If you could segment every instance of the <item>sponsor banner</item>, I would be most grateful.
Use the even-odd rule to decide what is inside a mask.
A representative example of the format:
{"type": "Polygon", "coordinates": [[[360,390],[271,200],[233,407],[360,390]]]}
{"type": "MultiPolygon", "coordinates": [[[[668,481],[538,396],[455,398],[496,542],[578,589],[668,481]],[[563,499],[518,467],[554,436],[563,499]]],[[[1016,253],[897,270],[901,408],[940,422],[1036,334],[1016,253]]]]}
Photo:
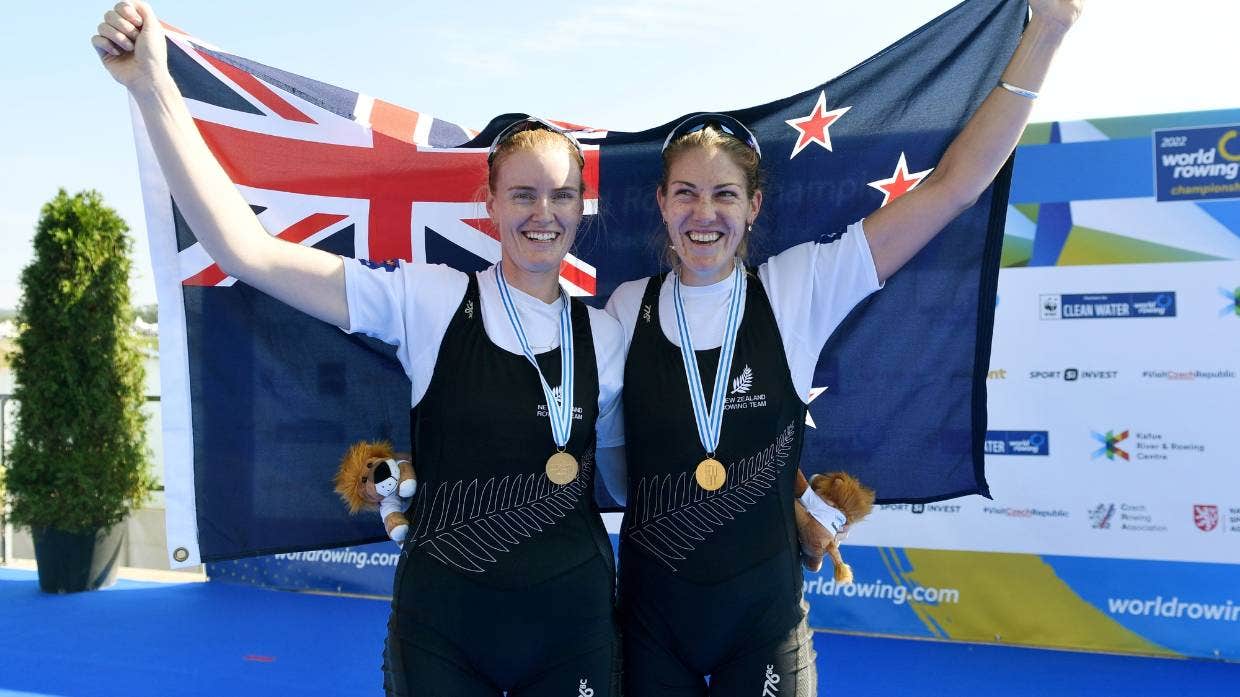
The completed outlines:
{"type": "MultiPolygon", "coordinates": [[[[835,583],[829,562],[820,573],[805,572],[802,587],[810,625],[816,629],[868,632],[930,638],[1174,656],[1240,659],[1240,565],[1094,559],[1068,556],[950,551],[844,544],[841,552],[855,574],[853,584],[835,583]]],[[[398,549],[390,542],[363,546],[278,555],[206,565],[212,580],[280,588],[390,597],[398,549]]],[[[881,510],[917,517],[918,524],[959,515],[960,503],[882,505],[881,510]]],[[[1193,515],[1214,532],[1230,525],[1240,542],[1240,508],[1193,509],[1193,515]]],[[[1113,526],[1122,512],[1118,504],[1106,505],[1113,526]]],[[[1092,523],[1105,520],[1090,514],[1092,523]]],[[[1032,514],[1056,514],[1035,509],[1032,514]]]]}
{"type": "Polygon", "coordinates": [[[1049,454],[1049,437],[1047,431],[987,431],[984,447],[986,455],[1032,455],[1045,456],[1049,454]]]}
{"type": "Polygon", "coordinates": [[[1183,129],[1162,129],[1153,131],[1154,161],[1157,201],[1179,201],[1240,198],[1240,124],[1183,129]]]}
{"type": "Polygon", "coordinates": [[[1174,291],[1155,292],[1074,294],[1043,294],[1040,298],[1041,318],[1045,320],[1072,319],[1105,319],[1128,318],[1176,317],[1176,295],[1174,291]]]}
{"type": "Polygon", "coordinates": [[[1142,370],[1141,375],[1142,379],[1182,382],[1200,380],[1204,381],[1211,380],[1234,380],[1238,373],[1234,370],[1221,369],[1215,370],[1187,369],[1175,370],[1166,370],[1157,369],[1153,370],[1142,370]]]}
{"type": "Polygon", "coordinates": [[[1106,380],[1114,380],[1120,376],[1120,371],[1113,369],[1083,369],[1075,367],[1067,367],[1060,369],[1053,370],[1043,369],[1036,369],[1028,371],[1028,380],[1062,380],[1066,382],[1106,380]]]}
{"type": "MultiPolygon", "coordinates": [[[[890,546],[908,545],[932,549],[1066,555],[1105,558],[1236,564],[1240,548],[1240,493],[1205,493],[1167,498],[1149,482],[1144,489],[1134,481],[1108,489],[1092,482],[1103,480],[1085,464],[1087,458],[1082,458],[1078,477],[1049,465],[1047,459],[996,458],[1009,466],[992,465],[995,472],[1033,470],[1022,492],[997,495],[993,501],[977,496],[937,503],[881,505],[850,533],[849,541],[861,545],[890,546]],[[1035,488],[1053,482],[1063,493],[1051,497],[1035,488]]],[[[1098,467],[1110,467],[1113,463],[1101,458],[1098,467]]],[[[1116,466],[1132,465],[1117,456],[1116,466]]]]}
{"type": "Polygon", "coordinates": [[[332,592],[372,596],[391,597],[393,576],[401,551],[395,543],[387,542],[350,547],[287,553],[206,564],[208,576],[214,580],[287,590],[332,592]]]}
{"type": "MultiPolygon", "coordinates": [[[[330,592],[383,597],[391,597],[394,573],[401,554],[401,548],[392,541],[364,545],[286,553],[206,564],[208,576],[213,580],[286,590],[330,592]]],[[[617,513],[604,513],[603,518],[613,546],[613,554],[617,553],[618,537],[623,516],[617,513]]],[[[377,526],[379,518],[374,513],[377,526]]]]}
{"type": "Polygon", "coordinates": [[[829,565],[819,573],[806,573],[802,591],[809,607],[809,622],[814,628],[969,641],[1021,644],[1085,650],[1240,660],[1240,565],[1094,559],[1078,557],[857,546],[846,543],[840,551],[853,570],[855,583],[848,585],[834,583],[829,565]]]}
{"type": "Polygon", "coordinates": [[[873,553],[844,552],[861,581],[908,585],[907,591],[883,591],[893,598],[916,587],[957,590],[956,603],[878,602],[834,593],[816,594],[819,627],[839,618],[840,628],[922,636],[1240,660],[1240,470],[1234,458],[1240,331],[1240,200],[1217,200],[1240,141],[1212,123],[1240,123],[1240,110],[1209,114],[1180,114],[1031,126],[1018,154],[1002,258],[988,379],[987,477],[994,500],[973,497],[947,502],[960,506],[949,514],[881,506],[850,535],[850,544],[875,545],[873,553]],[[1048,446],[1035,457],[1016,456],[1014,440],[1035,447],[1041,432],[1048,446]],[[1084,174],[1070,180],[1058,175],[1065,170],[1084,174]],[[1153,138],[1153,168],[1137,160],[1150,157],[1153,138]]]}

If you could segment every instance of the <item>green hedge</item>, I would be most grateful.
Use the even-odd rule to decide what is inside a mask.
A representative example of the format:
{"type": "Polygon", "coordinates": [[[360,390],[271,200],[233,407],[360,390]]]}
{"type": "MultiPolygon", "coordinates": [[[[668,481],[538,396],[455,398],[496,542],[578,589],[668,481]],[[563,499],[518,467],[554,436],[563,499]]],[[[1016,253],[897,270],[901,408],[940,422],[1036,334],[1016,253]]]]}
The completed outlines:
{"type": "Polygon", "coordinates": [[[130,508],[140,504],[150,488],[143,408],[144,371],[132,329],[133,315],[129,300],[130,243],[127,224],[91,190],[70,196],[62,189],[42,210],[34,240],[35,258],[20,276],[23,295],[17,317],[19,332],[12,364],[19,412],[5,482],[12,501],[12,519],[19,525],[53,527],[69,531],[84,531],[111,526],[123,520],[130,508]]]}

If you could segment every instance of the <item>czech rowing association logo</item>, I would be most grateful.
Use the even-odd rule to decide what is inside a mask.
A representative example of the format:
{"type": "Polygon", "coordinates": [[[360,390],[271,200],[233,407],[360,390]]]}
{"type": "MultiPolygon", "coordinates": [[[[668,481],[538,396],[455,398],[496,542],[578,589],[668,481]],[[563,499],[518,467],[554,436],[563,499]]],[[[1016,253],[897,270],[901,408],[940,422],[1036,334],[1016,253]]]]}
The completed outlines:
{"type": "Polygon", "coordinates": [[[1217,527],[1219,520],[1219,513],[1217,505],[1194,504],[1193,509],[1193,519],[1196,526],[1203,532],[1209,532],[1213,530],[1217,527]]]}

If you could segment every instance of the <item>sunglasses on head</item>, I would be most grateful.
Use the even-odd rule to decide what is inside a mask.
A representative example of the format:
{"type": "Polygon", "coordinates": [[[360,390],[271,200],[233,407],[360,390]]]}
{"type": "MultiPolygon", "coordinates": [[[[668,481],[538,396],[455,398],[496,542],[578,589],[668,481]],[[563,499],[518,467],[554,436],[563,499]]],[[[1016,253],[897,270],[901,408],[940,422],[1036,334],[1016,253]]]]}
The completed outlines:
{"type": "Polygon", "coordinates": [[[726,134],[739,140],[754,151],[761,160],[761,150],[755,135],[740,121],[724,114],[716,113],[705,113],[692,116],[684,120],[674,127],[665,140],[661,152],[666,151],[672,142],[679,138],[702,130],[712,126],[726,134]]]}
{"type": "Polygon", "coordinates": [[[533,116],[515,121],[499,132],[493,140],[488,150],[488,167],[492,164],[496,152],[499,147],[518,133],[533,130],[548,130],[564,136],[575,146],[579,155],[584,159],[584,154],[580,143],[567,131],[543,119],[533,116]]]}

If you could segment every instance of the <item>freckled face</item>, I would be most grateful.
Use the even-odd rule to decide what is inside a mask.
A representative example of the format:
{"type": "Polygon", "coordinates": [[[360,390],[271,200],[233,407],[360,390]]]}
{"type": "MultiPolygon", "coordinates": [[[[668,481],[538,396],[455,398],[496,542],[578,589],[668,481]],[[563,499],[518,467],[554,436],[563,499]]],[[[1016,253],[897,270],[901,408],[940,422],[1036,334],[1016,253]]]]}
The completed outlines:
{"type": "Polygon", "coordinates": [[[744,172],[723,150],[710,147],[701,147],[682,152],[671,164],[666,191],[658,190],[657,196],[671,243],[680,258],[682,280],[693,285],[703,285],[721,280],[732,271],[737,248],[759,211],[762,198],[761,191],[755,191],[752,196],[746,196],[744,172]]]}
{"type": "Polygon", "coordinates": [[[503,159],[496,177],[494,190],[488,191],[486,206],[488,213],[498,229],[504,258],[528,273],[558,272],[560,263],[570,249],[583,214],[583,201],[581,193],[581,172],[575,160],[563,147],[542,147],[537,149],[513,152],[503,159]]]}

